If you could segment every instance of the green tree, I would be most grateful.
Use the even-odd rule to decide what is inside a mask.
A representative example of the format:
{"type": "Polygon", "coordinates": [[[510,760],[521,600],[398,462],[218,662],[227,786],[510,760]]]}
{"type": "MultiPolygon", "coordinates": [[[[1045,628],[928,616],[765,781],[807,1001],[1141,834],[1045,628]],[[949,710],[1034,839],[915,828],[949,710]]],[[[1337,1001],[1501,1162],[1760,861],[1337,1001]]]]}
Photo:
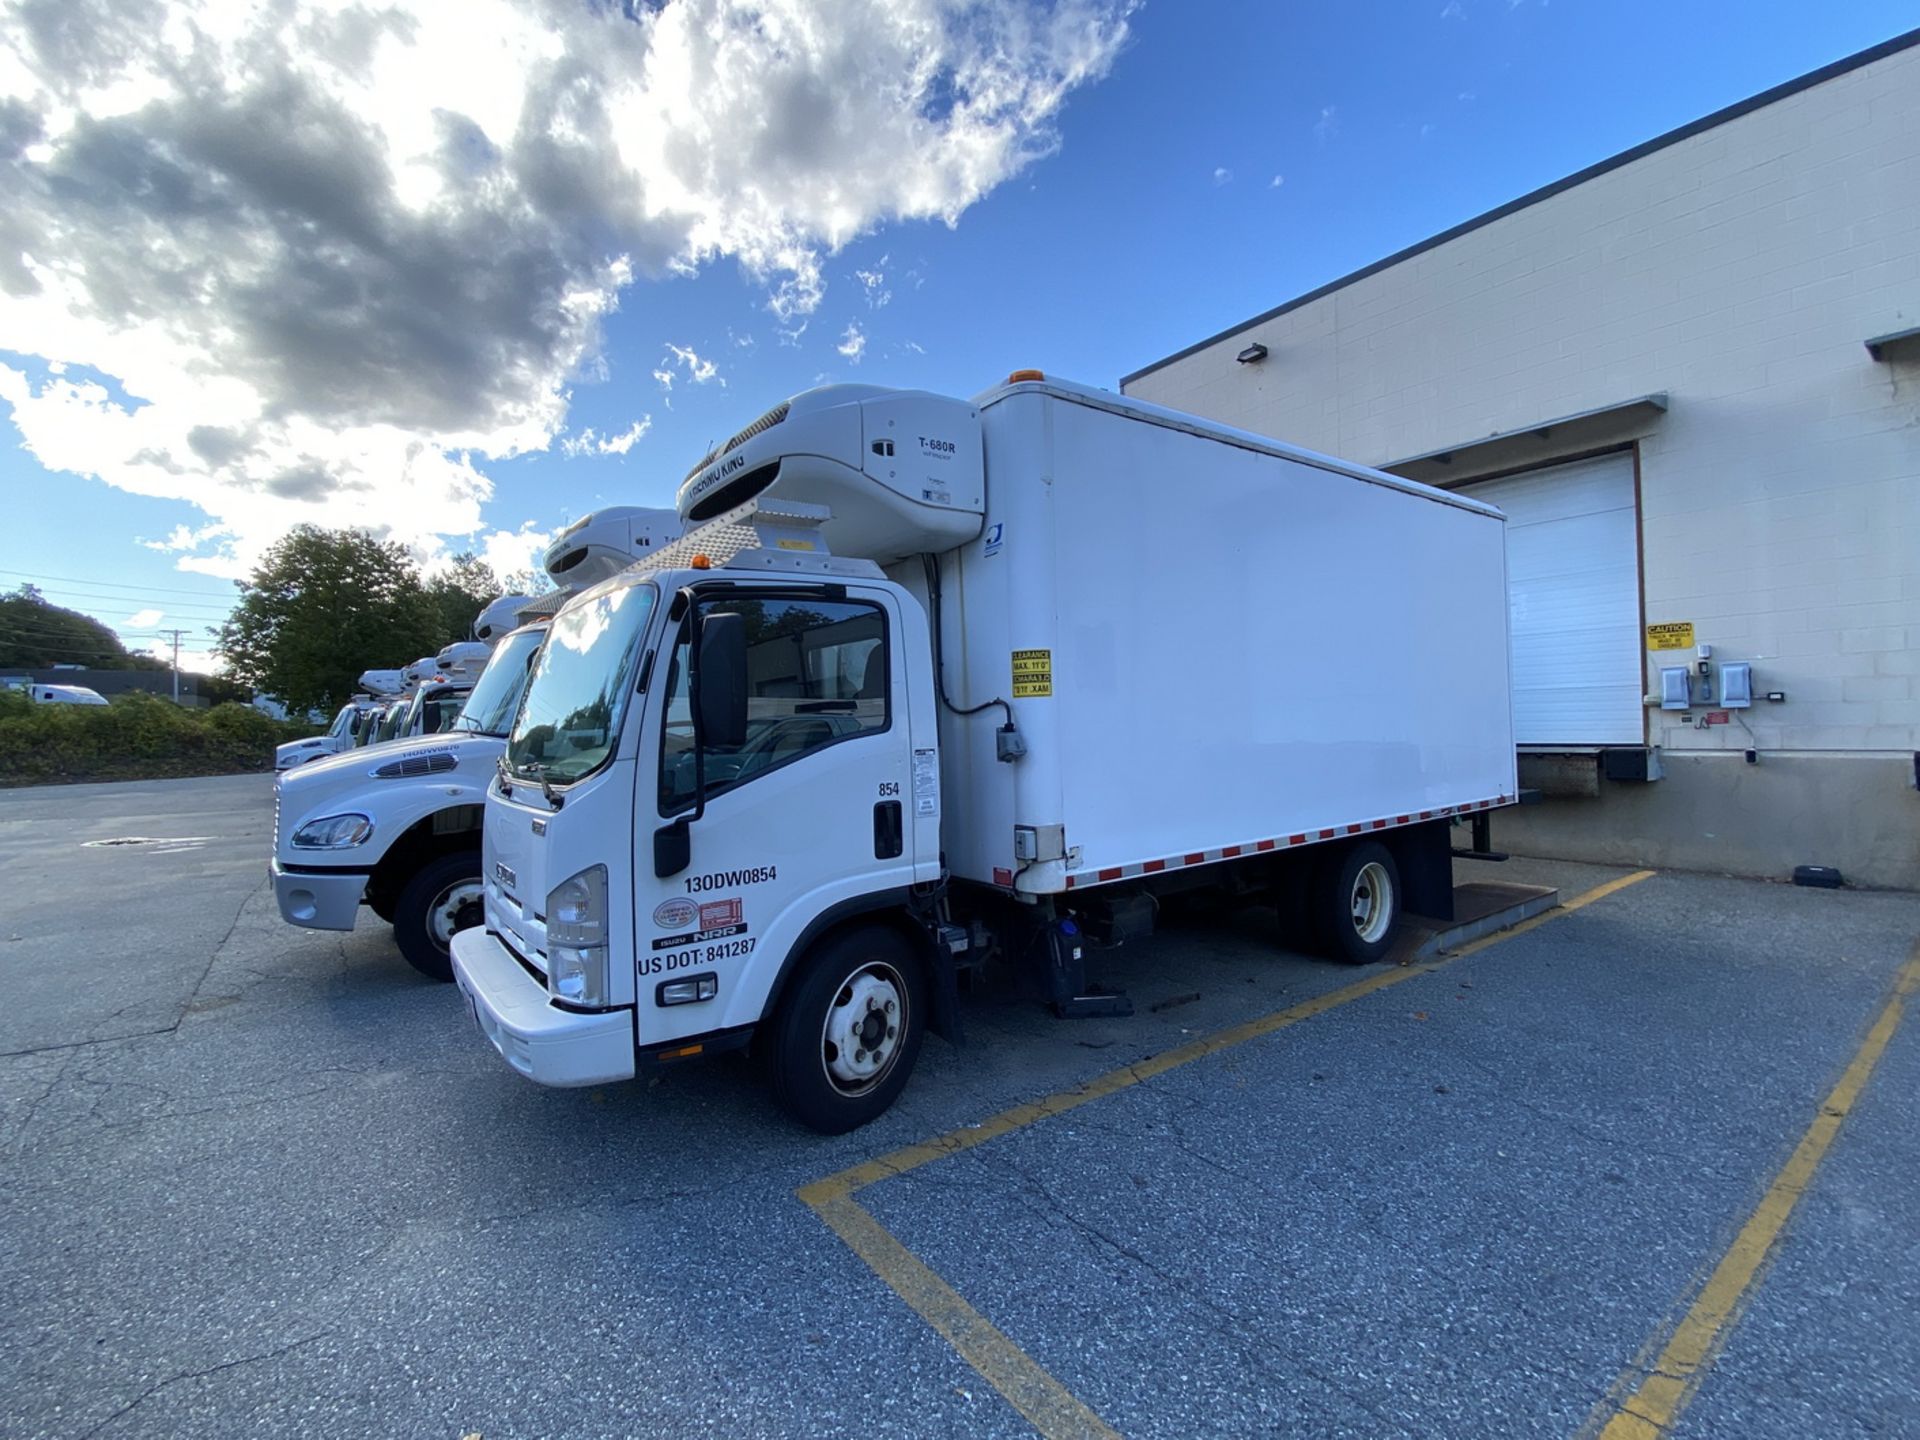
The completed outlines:
{"type": "Polygon", "coordinates": [[[449,567],[425,581],[425,593],[435,608],[440,631],[446,636],[441,645],[470,638],[473,623],[480,611],[502,593],[501,582],[489,566],[472,553],[461,553],[453,556],[449,567]]]}
{"type": "Polygon", "coordinates": [[[47,602],[35,586],[24,584],[0,599],[0,668],[42,669],[58,664],[75,664],[107,669],[166,670],[166,663],[130,653],[111,628],[85,615],[47,602]]]}
{"type": "Polygon", "coordinates": [[[332,531],[301,525],[273,546],[241,587],[241,598],[229,620],[212,632],[233,679],[279,697],[293,714],[335,708],[355,690],[357,678],[366,669],[402,666],[464,635],[479,604],[469,607],[454,633],[447,633],[447,616],[422,584],[418,569],[406,548],[359,530],[332,531]]]}

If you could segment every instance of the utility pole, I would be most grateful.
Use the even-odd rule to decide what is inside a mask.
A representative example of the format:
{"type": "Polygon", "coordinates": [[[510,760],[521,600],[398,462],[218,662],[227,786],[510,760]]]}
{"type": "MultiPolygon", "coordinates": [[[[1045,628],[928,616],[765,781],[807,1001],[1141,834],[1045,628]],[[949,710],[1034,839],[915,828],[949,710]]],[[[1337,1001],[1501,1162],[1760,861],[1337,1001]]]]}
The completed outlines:
{"type": "Polygon", "coordinates": [[[158,631],[161,636],[171,636],[173,649],[172,660],[172,700],[177,705],[179,701],[179,670],[178,661],[181,638],[185,631],[181,629],[158,631]]]}

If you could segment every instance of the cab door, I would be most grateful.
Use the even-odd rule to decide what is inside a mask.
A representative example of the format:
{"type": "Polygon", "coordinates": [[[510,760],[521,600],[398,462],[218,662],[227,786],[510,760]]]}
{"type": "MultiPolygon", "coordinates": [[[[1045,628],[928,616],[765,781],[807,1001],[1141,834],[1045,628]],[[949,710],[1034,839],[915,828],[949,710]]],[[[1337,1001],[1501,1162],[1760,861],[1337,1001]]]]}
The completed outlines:
{"type": "Polygon", "coordinates": [[[912,753],[898,601],[881,587],[744,587],[737,584],[699,596],[669,631],[655,666],[664,668],[662,698],[644,735],[636,773],[635,885],[636,1027],[640,1046],[758,1022],[784,957],[813,919],[836,906],[887,891],[904,891],[914,880],[912,753]],[[689,647],[710,614],[738,615],[746,628],[747,722],[739,744],[706,743],[697,755],[689,690],[689,647]],[[690,826],[690,864],[677,874],[657,876],[652,832],[698,811],[690,826]]]}

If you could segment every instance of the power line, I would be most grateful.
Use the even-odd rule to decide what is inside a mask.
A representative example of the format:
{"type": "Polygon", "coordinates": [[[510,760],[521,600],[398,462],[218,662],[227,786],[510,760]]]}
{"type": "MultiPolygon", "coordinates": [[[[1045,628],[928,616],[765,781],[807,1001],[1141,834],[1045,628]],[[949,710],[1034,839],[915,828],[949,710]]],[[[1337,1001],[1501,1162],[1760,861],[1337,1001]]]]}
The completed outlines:
{"type": "Polygon", "coordinates": [[[78,577],[57,576],[0,568],[0,575],[19,576],[35,582],[46,581],[63,584],[76,584],[101,588],[124,589],[163,593],[194,595],[208,599],[215,598],[200,590],[122,584],[118,582],[104,582],[78,577]]]}
{"type": "MultiPolygon", "coordinates": [[[[202,617],[232,613],[209,605],[181,604],[144,597],[97,594],[60,588],[50,590],[35,587],[44,602],[57,608],[83,608],[106,609],[111,608],[156,609],[168,614],[194,614],[202,617]],[[67,603],[74,596],[73,603],[67,603]]],[[[19,598],[0,595],[0,599],[19,598]]]]}

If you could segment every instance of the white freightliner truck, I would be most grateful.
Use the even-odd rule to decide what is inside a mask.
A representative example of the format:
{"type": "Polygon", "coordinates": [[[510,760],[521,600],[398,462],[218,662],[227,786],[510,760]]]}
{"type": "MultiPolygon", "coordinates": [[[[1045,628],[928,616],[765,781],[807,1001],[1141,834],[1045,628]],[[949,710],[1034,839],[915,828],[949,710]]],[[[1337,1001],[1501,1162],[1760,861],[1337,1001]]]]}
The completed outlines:
{"type": "Polygon", "coordinates": [[[856,385],[814,389],[771,411],[693,467],[678,496],[688,535],[570,600],[553,621],[485,806],[485,923],[454,937],[454,971],[483,1033],[516,1071],[549,1085],[601,1084],[689,1056],[754,1044],[786,1109],[809,1126],[838,1133],[880,1114],[905,1084],[926,1028],[956,1032],[955,973],[994,954],[1036,966],[1061,1014],[1115,1013],[1126,1001],[1087,985],[1085,949],[1149,932],[1161,897],[1188,889],[1301,905],[1326,949],[1355,962],[1381,956],[1401,908],[1451,915],[1450,825],[1516,797],[1502,514],[1475,501],[1125,398],[1020,372],[973,402],[856,385]]]}
{"type": "MultiPolygon", "coordinates": [[[[290,924],[351,931],[363,904],[394,927],[396,944],[410,964],[431,977],[449,979],[448,941],[456,928],[479,921],[479,829],[484,795],[557,597],[512,596],[488,604],[474,623],[482,642],[451,645],[431,662],[437,675],[466,677],[485,659],[450,729],[410,745],[380,744],[332,757],[277,782],[272,877],[281,914],[290,924]]],[[[572,530],[606,551],[632,532],[634,507],[618,507],[602,525],[591,514],[572,530]]],[[[672,512],[650,511],[659,526],[673,520],[672,512]]],[[[396,718],[396,732],[407,723],[412,701],[396,718]]],[[[661,533],[677,533],[677,521],[661,533]]]]}

